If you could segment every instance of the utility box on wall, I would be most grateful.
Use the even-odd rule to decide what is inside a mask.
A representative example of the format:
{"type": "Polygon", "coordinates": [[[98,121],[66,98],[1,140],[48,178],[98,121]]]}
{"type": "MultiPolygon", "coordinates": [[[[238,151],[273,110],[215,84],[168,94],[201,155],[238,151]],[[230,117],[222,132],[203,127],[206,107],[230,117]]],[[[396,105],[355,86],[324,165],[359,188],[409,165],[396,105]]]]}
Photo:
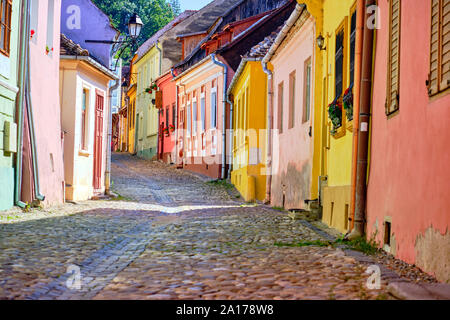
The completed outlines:
{"type": "Polygon", "coordinates": [[[17,151],[17,125],[18,124],[7,121],[5,121],[4,124],[4,151],[7,152],[16,153],[17,151]]]}

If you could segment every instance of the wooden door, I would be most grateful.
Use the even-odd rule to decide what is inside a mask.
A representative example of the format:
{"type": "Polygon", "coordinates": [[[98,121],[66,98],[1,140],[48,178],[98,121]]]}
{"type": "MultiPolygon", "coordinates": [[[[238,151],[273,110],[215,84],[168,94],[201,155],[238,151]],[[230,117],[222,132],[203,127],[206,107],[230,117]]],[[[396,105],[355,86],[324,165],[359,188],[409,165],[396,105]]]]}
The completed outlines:
{"type": "Polygon", "coordinates": [[[96,94],[95,109],[95,125],[94,148],[94,160],[93,184],[95,191],[101,188],[102,165],[102,161],[103,135],[103,128],[104,96],[97,92],[96,94]]]}

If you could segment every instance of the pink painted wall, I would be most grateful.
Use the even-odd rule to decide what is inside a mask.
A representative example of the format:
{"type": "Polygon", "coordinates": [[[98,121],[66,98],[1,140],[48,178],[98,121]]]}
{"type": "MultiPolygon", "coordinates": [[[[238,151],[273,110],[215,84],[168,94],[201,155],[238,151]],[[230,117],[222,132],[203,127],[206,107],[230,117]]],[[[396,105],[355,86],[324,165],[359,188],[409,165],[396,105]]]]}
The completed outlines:
{"type": "Polygon", "coordinates": [[[284,82],[283,107],[283,129],[281,134],[274,136],[273,153],[272,186],[271,205],[278,206],[283,206],[283,191],[285,195],[285,209],[300,209],[305,207],[304,200],[310,199],[310,188],[312,168],[313,138],[308,135],[313,122],[313,100],[314,94],[313,90],[314,68],[314,20],[310,17],[298,32],[278,50],[275,57],[271,60],[274,70],[273,84],[274,88],[274,128],[278,128],[278,111],[279,83],[284,82]],[[307,122],[303,122],[304,98],[304,76],[305,62],[311,58],[312,73],[311,82],[311,94],[310,117],[307,122]],[[295,71],[296,76],[295,87],[294,126],[289,129],[289,88],[290,74],[295,71]]]}
{"type": "Polygon", "coordinates": [[[41,194],[45,196],[45,205],[63,203],[63,188],[64,174],[62,138],[60,111],[59,80],[59,58],[60,36],[60,20],[61,0],[54,0],[53,19],[48,19],[48,3],[52,0],[40,0],[36,33],[30,42],[31,68],[31,89],[34,117],[35,130],[37,145],[37,153],[41,194]],[[47,55],[45,51],[47,45],[52,43],[53,50],[47,55]],[[48,30],[53,30],[48,38],[48,30]]]}
{"type": "MultiPolygon", "coordinates": [[[[450,190],[449,186],[450,176],[449,164],[450,160],[449,146],[450,128],[448,122],[450,118],[450,98],[449,91],[439,97],[429,98],[425,84],[430,68],[430,32],[431,8],[430,1],[412,0],[406,2],[402,0],[401,35],[400,109],[398,114],[389,119],[385,114],[387,58],[388,42],[388,1],[379,1],[381,13],[381,29],[377,31],[376,53],[374,83],[371,152],[367,203],[368,235],[372,234],[378,225],[378,240],[382,242],[384,230],[383,223],[386,216],[392,217],[392,234],[395,239],[395,248],[396,256],[410,263],[417,263],[420,250],[415,245],[419,235],[424,235],[425,231],[431,227],[442,236],[448,232],[450,221],[450,190]]],[[[433,246],[440,246],[448,258],[449,247],[444,247],[443,243],[431,242],[429,250],[433,250],[433,246]]],[[[436,268],[418,264],[429,272],[436,273],[436,268]]]]}

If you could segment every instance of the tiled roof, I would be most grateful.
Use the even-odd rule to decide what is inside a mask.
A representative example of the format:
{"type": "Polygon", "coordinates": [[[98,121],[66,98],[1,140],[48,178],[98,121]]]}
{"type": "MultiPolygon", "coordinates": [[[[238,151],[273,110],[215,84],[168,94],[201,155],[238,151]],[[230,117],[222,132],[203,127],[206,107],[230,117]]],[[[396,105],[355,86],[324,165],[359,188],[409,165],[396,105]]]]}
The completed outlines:
{"type": "Polygon", "coordinates": [[[265,39],[250,49],[244,56],[244,58],[261,58],[265,56],[269,50],[283,26],[283,24],[279,27],[268,36],[264,38],[265,39]]]}
{"type": "Polygon", "coordinates": [[[141,45],[136,52],[138,58],[137,60],[141,59],[157,42],[162,35],[171,29],[177,24],[179,23],[193,14],[197,12],[198,11],[192,10],[186,10],[174,19],[161,29],[158,31],[141,45]]]}
{"type": "Polygon", "coordinates": [[[63,55],[87,56],[90,56],[89,52],[87,49],[83,49],[80,45],[74,42],[62,33],[60,36],[61,41],[60,42],[60,54],[63,55]]]}

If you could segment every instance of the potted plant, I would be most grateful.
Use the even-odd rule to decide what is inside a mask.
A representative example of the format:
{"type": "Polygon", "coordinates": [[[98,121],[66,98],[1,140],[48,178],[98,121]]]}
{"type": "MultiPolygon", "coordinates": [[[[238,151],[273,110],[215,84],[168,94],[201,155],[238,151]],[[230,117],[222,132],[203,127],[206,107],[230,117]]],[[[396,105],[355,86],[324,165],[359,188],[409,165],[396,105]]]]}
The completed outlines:
{"type": "Polygon", "coordinates": [[[351,84],[351,85],[345,92],[343,98],[343,105],[346,112],[347,119],[350,121],[353,120],[353,84],[351,84]]]}
{"type": "Polygon", "coordinates": [[[342,105],[339,99],[341,97],[337,97],[328,107],[328,111],[329,117],[333,124],[333,127],[330,133],[334,135],[337,131],[338,128],[342,126],[342,105]]]}

